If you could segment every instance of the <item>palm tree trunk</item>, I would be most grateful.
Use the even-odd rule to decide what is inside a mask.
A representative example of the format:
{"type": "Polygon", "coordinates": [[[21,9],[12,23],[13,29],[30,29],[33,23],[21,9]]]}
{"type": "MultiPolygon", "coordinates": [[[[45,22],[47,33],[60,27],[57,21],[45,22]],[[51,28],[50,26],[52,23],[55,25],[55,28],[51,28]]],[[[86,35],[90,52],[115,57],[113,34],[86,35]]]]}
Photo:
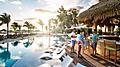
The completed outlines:
{"type": "Polygon", "coordinates": [[[42,26],[42,33],[43,31],[43,24],[42,26]]]}
{"type": "Polygon", "coordinates": [[[7,23],[7,39],[9,35],[9,23],[7,23]]]}
{"type": "Polygon", "coordinates": [[[50,22],[49,24],[49,48],[50,46],[50,22]]]}
{"type": "MultiPolygon", "coordinates": [[[[8,38],[9,35],[9,23],[7,23],[7,40],[9,37],[8,38]]],[[[9,43],[7,41],[7,51],[9,51],[9,43]]]]}
{"type": "Polygon", "coordinates": [[[9,51],[9,43],[7,41],[7,51],[9,51]]]}
{"type": "Polygon", "coordinates": [[[29,27],[28,29],[28,37],[29,35],[29,27]]]}

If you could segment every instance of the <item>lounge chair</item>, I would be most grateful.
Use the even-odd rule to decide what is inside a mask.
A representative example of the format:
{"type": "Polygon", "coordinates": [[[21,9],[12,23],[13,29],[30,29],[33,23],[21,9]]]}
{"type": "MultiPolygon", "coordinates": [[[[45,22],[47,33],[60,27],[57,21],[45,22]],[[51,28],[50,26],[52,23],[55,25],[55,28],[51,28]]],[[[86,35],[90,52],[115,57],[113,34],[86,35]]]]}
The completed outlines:
{"type": "Polygon", "coordinates": [[[75,67],[87,67],[79,63],[77,63],[75,67]]]}
{"type": "Polygon", "coordinates": [[[73,61],[73,59],[68,55],[67,55],[63,57],[63,61],[61,63],[62,67],[68,67],[73,61]]]}

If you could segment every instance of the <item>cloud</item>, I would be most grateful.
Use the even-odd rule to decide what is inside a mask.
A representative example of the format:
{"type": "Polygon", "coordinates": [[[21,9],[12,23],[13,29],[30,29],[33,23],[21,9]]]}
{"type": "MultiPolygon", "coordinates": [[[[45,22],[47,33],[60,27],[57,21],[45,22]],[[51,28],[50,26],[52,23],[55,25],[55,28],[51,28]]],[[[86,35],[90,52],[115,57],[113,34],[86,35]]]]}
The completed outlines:
{"type": "Polygon", "coordinates": [[[75,7],[78,9],[83,9],[85,7],[81,6],[79,6],[79,5],[75,7]]]}
{"type": "Polygon", "coordinates": [[[30,18],[22,18],[25,20],[35,20],[37,18],[33,17],[28,17],[30,18]]]}
{"type": "Polygon", "coordinates": [[[19,22],[23,22],[25,20],[16,19],[18,20],[14,20],[14,21],[19,22]]]}
{"type": "Polygon", "coordinates": [[[43,7],[43,6],[47,6],[48,5],[46,1],[44,0],[37,0],[38,3],[43,7]]]}
{"type": "Polygon", "coordinates": [[[35,10],[35,11],[42,12],[54,13],[57,11],[52,11],[44,9],[38,8],[36,9],[35,10]]]}
{"type": "Polygon", "coordinates": [[[79,13],[80,13],[86,10],[92,6],[93,5],[99,2],[99,0],[79,0],[78,5],[82,6],[83,7],[85,8],[81,9],[79,13]]]}
{"type": "Polygon", "coordinates": [[[68,2],[75,3],[76,3],[80,0],[61,0],[66,2],[70,3],[68,2]]]}
{"type": "Polygon", "coordinates": [[[5,0],[0,0],[0,2],[5,2],[5,0]]]}
{"type": "Polygon", "coordinates": [[[16,5],[21,5],[23,3],[21,1],[15,0],[17,1],[12,1],[9,3],[16,5]]]}
{"type": "Polygon", "coordinates": [[[20,6],[17,8],[20,10],[24,9],[20,6]]]}
{"type": "Polygon", "coordinates": [[[59,9],[60,6],[63,5],[65,9],[70,9],[68,8],[76,7],[79,0],[39,0],[37,1],[40,3],[43,1],[44,1],[45,5],[46,3],[45,9],[51,10],[55,11],[55,10],[59,9]]]}
{"type": "Polygon", "coordinates": [[[89,5],[90,6],[91,6],[99,2],[99,0],[90,0],[89,5]]]}

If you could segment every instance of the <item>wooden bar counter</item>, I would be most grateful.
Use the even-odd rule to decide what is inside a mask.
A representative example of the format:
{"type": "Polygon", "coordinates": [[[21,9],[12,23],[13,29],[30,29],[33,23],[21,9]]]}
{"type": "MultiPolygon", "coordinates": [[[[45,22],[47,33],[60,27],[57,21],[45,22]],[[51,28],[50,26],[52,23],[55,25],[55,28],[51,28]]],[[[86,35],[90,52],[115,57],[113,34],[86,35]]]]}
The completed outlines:
{"type": "Polygon", "coordinates": [[[105,47],[104,49],[105,43],[104,45],[104,40],[99,40],[97,44],[97,53],[100,55],[104,57],[105,54],[104,53],[105,47]]]}
{"type": "MultiPolygon", "coordinates": [[[[102,39],[98,41],[97,46],[97,52],[100,56],[104,57],[105,55],[105,51],[104,53],[105,49],[105,44],[104,39],[102,39]]],[[[115,55],[115,51],[110,51],[110,59],[114,59],[115,55]]],[[[118,51],[117,54],[118,58],[120,58],[120,51],[118,51]]],[[[106,49],[106,57],[108,57],[109,53],[106,49]]],[[[118,45],[119,49],[120,47],[120,42],[118,45]]]]}

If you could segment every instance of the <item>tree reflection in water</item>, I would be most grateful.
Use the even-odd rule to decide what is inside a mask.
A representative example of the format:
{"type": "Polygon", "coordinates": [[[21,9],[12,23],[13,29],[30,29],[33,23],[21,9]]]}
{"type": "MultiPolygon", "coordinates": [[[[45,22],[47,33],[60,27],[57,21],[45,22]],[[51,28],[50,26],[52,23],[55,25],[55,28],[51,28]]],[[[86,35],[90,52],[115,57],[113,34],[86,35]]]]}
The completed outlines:
{"type": "MultiPolygon", "coordinates": [[[[6,62],[6,60],[10,59],[10,52],[8,51],[3,50],[3,52],[0,52],[0,62],[6,62]]],[[[0,50],[1,50],[1,49],[0,48],[0,50]]]]}
{"type": "Polygon", "coordinates": [[[14,46],[15,46],[19,45],[17,44],[21,42],[18,41],[14,41],[16,42],[10,43],[14,46]]]}
{"type": "Polygon", "coordinates": [[[23,43],[23,44],[26,48],[32,45],[32,44],[34,40],[34,38],[32,39],[28,38],[28,41],[23,43]]]}
{"type": "Polygon", "coordinates": [[[8,44],[9,46],[9,42],[7,45],[7,48],[1,46],[0,49],[0,64],[6,63],[6,61],[10,59],[10,55],[11,55],[8,49],[9,48],[8,44]]]}
{"type": "MultiPolygon", "coordinates": [[[[11,54],[9,50],[9,41],[7,44],[7,47],[4,47],[0,46],[0,65],[1,63],[4,67],[12,67],[12,66],[17,60],[18,59],[13,59],[9,56],[11,56],[11,54]],[[5,63],[5,66],[4,65],[5,63]]],[[[4,44],[3,43],[3,45],[4,45],[4,44]]],[[[1,65],[0,66],[1,67],[1,65]]]]}

